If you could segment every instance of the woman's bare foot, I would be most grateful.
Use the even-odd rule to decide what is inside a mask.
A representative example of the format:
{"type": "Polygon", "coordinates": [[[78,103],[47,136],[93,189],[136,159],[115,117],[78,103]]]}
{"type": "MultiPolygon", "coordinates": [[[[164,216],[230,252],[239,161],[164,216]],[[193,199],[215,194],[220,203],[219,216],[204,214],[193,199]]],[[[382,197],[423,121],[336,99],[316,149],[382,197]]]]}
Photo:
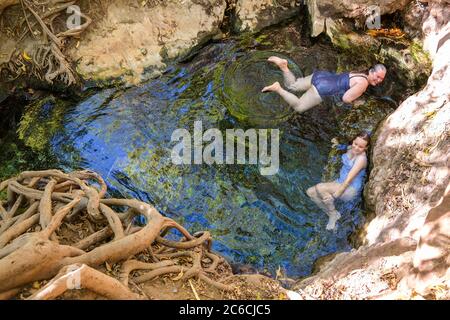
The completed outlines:
{"type": "Polygon", "coordinates": [[[288,70],[288,61],[285,59],[280,58],[276,56],[272,56],[268,58],[268,61],[273,63],[277,65],[282,71],[288,70]]]}
{"type": "Polygon", "coordinates": [[[330,217],[328,223],[326,227],[326,230],[331,230],[335,229],[335,225],[337,220],[339,220],[341,216],[339,212],[336,211],[332,213],[328,216],[330,217]]]}
{"type": "Polygon", "coordinates": [[[278,81],[272,84],[272,85],[264,87],[261,91],[262,92],[275,92],[279,90],[280,88],[281,90],[281,86],[278,81]]]}

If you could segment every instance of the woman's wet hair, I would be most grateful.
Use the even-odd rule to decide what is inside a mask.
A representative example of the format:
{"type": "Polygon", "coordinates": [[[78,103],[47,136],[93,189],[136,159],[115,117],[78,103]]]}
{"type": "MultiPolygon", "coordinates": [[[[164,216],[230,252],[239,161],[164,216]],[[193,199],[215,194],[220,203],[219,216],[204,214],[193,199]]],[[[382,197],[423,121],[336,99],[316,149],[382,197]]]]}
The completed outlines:
{"type": "Polygon", "coordinates": [[[373,65],[371,68],[370,67],[368,71],[371,72],[385,71],[385,72],[387,71],[385,66],[382,64],[377,64],[373,65]]]}
{"type": "Polygon", "coordinates": [[[365,75],[369,75],[370,72],[377,72],[383,70],[386,72],[388,72],[387,71],[386,67],[382,64],[376,64],[370,67],[370,68],[354,72],[356,73],[365,74],[365,75]]]}
{"type": "Polygon", "coordinates": [[[356,138],[360,138],[366,141],[367,143],[367,148],[370,144],[370,134],[368,132],[364,131],[361,131],[353,137],[349,142],[350,146],[356,138]]]}

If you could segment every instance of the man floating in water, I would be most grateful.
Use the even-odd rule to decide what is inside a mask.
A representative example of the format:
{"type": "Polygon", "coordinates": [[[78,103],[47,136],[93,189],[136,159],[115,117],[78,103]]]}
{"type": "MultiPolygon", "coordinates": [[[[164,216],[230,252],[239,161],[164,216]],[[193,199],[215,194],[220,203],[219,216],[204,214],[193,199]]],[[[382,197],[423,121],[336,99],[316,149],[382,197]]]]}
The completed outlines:
{"type": "Polygon", "coordinates": [[[284,83],[288,90],[295,91],[307,91],[299,98],[293,94],[282,88],[278,81],[269,86],[263,87],[262,92],[276,92],[296,111],[301,113],[321,103],[325,97],[332,96],[337,96],[345,103],[351,103],[363,94],[367,89],[369,85],[375,86],[381,83],[384,79],[386,75],[386,67],[378,63],[365,72],[347,72],[338,74],[326,71],[316,71],[312,74],[306,77],[296,79],[295,75],[288,69],[288,60],[273,56],[267,59],[278,66],[283,73],[284,83]]]}

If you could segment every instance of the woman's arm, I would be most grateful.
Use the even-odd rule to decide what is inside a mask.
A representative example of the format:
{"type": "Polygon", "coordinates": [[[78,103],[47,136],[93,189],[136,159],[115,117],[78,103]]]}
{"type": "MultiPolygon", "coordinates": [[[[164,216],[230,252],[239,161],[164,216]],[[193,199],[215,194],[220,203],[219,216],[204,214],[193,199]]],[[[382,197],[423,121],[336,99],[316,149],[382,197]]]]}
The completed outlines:
{"type": "Polygon", "coordinates": [[[368,86],[368,84],[365,80],[364,82],[361,81],[356,84],[346,91],[341,100],[345,103],[350,103],[357,99],[359,97],[365,92],[368,86]]]}
{"type": "Polygon", "coordinates": [[[356,160],[352,168],[349,172],[345,180],[341,185],[341,186],[333,195],[334,198],[337,198],[341,196],[352,181],[357,175],[360,171],[365,169],[367,165],[367,160],[366,156],[359,156],[356,160]]]}

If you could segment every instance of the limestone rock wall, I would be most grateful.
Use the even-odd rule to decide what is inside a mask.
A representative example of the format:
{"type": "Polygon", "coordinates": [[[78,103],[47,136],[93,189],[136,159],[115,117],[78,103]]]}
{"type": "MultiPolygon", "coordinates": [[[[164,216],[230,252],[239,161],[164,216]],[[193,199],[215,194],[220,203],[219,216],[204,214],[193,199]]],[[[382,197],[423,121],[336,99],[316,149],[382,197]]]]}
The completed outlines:
{"type": "Polygon", "coordinates": [[[342,18],[350,18],[355,19],[358,24],[363,24],[368,16],[372,14],[374,5],[378,7],[377,12],[381,15],[390,14],[396,11],[404,9],[413,0],[383,0],[379,1],[367,0],[306,0],[311,20],[311,35],[314,37],[325,31],[326,29],[327,20],[342,18]]]}
{"type": "Polygon", "coordinates": [[[235,13],[234,30],[241,32],[246,31],[255,32],[260,30],[265,27],[278,23],[285,19],[289,18],[299,13],[300,0],[279,0],[275,1],[271,0],[237,0],[235,6],[235,13]]]}
{"type": "MultiPolygon", "coordinates": [[[[383,125],[379,130],[373,150],[372,159],[373,167],[365,192],[367,204],[376,212],[376,217],[368,227],[367,239],[368,243],[390,240],[405,236],[410,236],[416,239],[428,211],[440,201],[450,180],[450,89],[448,85],[450,81],[450,41],[446,41],[438,48],[437,43],[449,33],[450,21],[445,25],[438,26],[437,22],[427,21],[424,25],[424,30],[429,31],[425,36],[424,41],[433,59],[433,70],[426,86],[419,92],[406,99],[392,115],[386,119],[383,125]],[[437,27],[434,31],[427,29],[430,24],[437,27]]],[[[434,19],[431,14],[428,19],[434,19]]]]}
{"type": "Polygon", "coordinates": [[[350,252],[337,254],[331,261],[321,266],[318,273],[297,283],[295,288],[301,299],[399,299],[424,298],[449,299],[450,278],[449,225],[450,168],[450,47],[449,35],[450,21],[444,17],[450,10],[446,1],[435,1],[429,3],[423,22],[423,42],[433,61],[433,69],[425,88],[406,99],[383,123],[376,132],[371,161],[373,167],[365,191],[365,198],[370,210],[374,210],[375,218],[368,223],[363,238],[365,244],[350,252]]]}
{"type": "MultiPolygon", "coordinates": [[[[106,16],[94,27],[87,31],[78,48],[74,47],[70,52],[72,59],[78,61],[77,70],[85,79],[103,79],[123,77],[126,82],[137,84],[141,81],[146,68],[152,68],[158,70],[165,66],[164,59],[173,59],[187,53],[192,48],[206,41],[219,32],[219,26],[223,19],[226,6],[225,0],[187,0],[183,1],[171,0],[157,2],[155,6],[129,5],[125,0],[119,0],[112,3],[108,6],[106,16]]],[[[151,77],[153,73],[147,73],[147,77],[151,77]]]]}
{"type": "Polygon", "coordinates": [[[136,84],[157,74],[165,67],[167,62],[187,54],[194,48],[204,43],[213,37],[221,35],[220,25],[228,22],[225,16],[226,10],[233,12],[232,30],[239,32],[257,32],[263,28],[280,22],[299,13],[300,7],[300,1],[292,0],[229,0],[188,0],[146,1],[147,5],[120,0],[111,2],[107,7],[106,15],[85,33],[80,45],[71,49],[69,54],[73,60],[77,62],[77,71],[85,80],[104,81],[110,79],[117,79],[130,84],[136,84]]]}
{"type": "Polygon", "coordinates": [[[333,18],[337,17],[358,18],[370,14],[370,7],[375,5],[379,7],[381,15],[393,13],[398,10],[404,9],[411,0],[380,0],[376,1],[372,0],[317,0],[317,6],[323,16],[333,18]]]}

